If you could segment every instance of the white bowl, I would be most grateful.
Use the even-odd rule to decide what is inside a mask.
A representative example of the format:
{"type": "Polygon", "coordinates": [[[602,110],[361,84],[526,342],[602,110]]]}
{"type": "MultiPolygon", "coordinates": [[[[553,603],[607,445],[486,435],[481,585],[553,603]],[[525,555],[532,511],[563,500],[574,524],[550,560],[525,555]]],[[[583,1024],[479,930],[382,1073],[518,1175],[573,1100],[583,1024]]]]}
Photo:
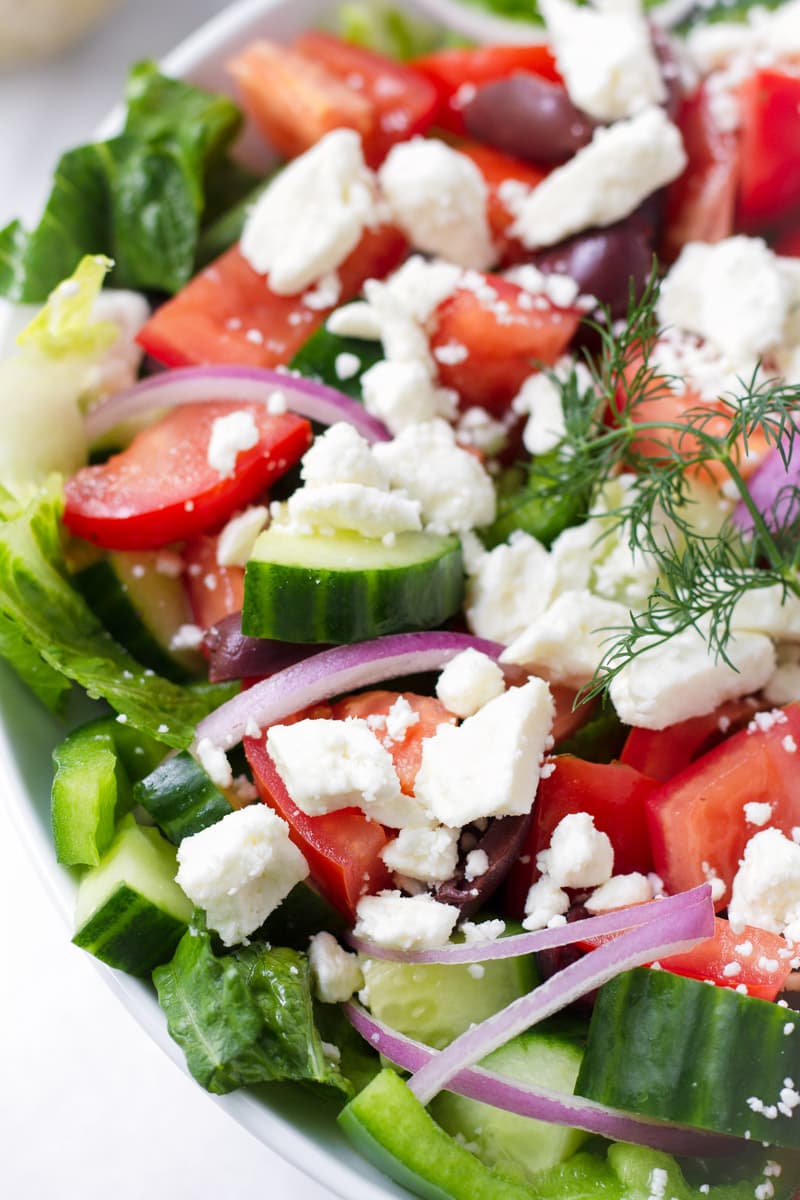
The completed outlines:
{"type": "MultiPolygon", "coordinates": [[[[67,726],[47,712],[0,660],[0,787],[11,817],[64,922],[65,940],[72,928],[76,886],[76,874],[56,863],[50,834],[49,805],[52,748],[64,737],[67,726]]],[[[344,1200],[384,1200],[409,1196],[358,1156],[341,1135],[335,1121],[336,1107],[291,1085],[274,1085],[214,1099],[237,1121],[271,1149],[344,1200]]],[[[231,55],[255,36],[265,35],[276,40],[289,40],[336,6],[332,0],[242,0],[199,29],[164,60],[165,71],[218,91],[232,91],[224,65],[231,55]]],[[[99,973],[139,1024],[185,1073],[183,1054],[169,1036],[153,990],[143,982],[96,963],[99,973]]],[[[238,150],[249,161],[266,161],[252,130],[247,130],[238,150]]],[[[78,724],[94,711],[88,701],[75,700],[67,724],[78,724]]],[[[106,124],[109,128],[116,119],[113,113],[106,124]]]]}

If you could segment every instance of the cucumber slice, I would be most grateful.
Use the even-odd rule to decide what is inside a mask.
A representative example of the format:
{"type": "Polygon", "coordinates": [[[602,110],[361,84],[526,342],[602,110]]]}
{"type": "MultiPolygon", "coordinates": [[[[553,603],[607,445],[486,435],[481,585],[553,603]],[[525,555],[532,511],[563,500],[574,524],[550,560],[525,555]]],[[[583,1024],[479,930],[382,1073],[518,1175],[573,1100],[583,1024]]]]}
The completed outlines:
{"type": "Polygon", "coordinates": [[[581,492],[553,494],[552,465],[556,452],[536,458],[531,464],[527,481],[516,490],[499,496],[496,517],[493,523],[481,531],[481,537],[488,550],[506,542],[513,532],[521,530],[531,535],[548,547],[561,532],[585,518],[589,497],[581,492]]]}
{"type": "Polygon", "coordinates": [[[53,752],[55,771],[51,793],[51,827],[58,861],[65,864],[96,866],[113,840],[116,819],[130,808],[131,790],[127,773],[119,758],[107,718],[81,727],[69,735],[53,752]]]}
{"type": "Polygon", "coordinates": [[[242,630],[245,635],[302,643],[351,643],[401,631],[436,628],[460,609],[463,598],[463,569],[460,542],[456,537],[409,532],[398,535],[392,546],[352,533],[292,536],[269,528],[259,536],[246,569],[242,630]]]}
{"type": "Polygon", "coordinates": [[[142,552],[114,552],[77,572],[72,580],[112,636],[141,663],[174,682],[183,682],[202,673],[203,659],[197,651],[172,650],[169,645],[179,627],[193,620],[181,579],[157,570],[158,551],[142,552]]]}
{"type": "MultiPolygon", "coordinates": [[[[486,1164],[504,1176],[522,1182],[533,1182],[537,1173],[567,1160],[589,1136],[583,1132],[517,1115],[474,1100],[445,1092],[436,1097],[431,1107],[431,1115],[451,1135],[461,1135],[472,1152],[486,1164]]],[[[572,1094],[583,1054],[582,1048],[574,1039],[530,1031],[517,1037],[482,1060],[481,1066],[520,1082],[572,1094]]]]}
{"type": "Polygon", "coordinates": [[[800,1149],[800,1108],[778,1109],[788,1079],[800,1085],[800,1014],[728,989],[658,971],[639,969],[621,975],[600,990],[590,1025],[588,1044],[576,1085],[576,1094],[631,1112],[718,1132],[800,1149]]]}
{"type": "Polygon", "coordinates": [[[188,752],[183,751],[165,761],[153,772],[134,786],[133,797],[149,814],[171,842],[177,845],[185,838],[210,826],[232,811],[231,805],[202,768],[188,752]]]}
{"type": "Polygon", "coordinates": [[[521,956],[517,958],[487,961],[482,972],[472,972],[465,964],[405,964],[383,960],[367,959],[363,964],[365,980],[366,1002],[375,1017],[400,1032],[437,1049],[442,1049],[473,1024],[481,1022],[519,997],[528,993],[538,982],[533,956],[521,956]]]}
{"type": "Polygon", "coordinates": [[[289,368],[306,377],[318,380],[360,401],[362,397],[361,378],[365,371],[383,358],[383,350],[380,342],[344,337],[331,333],[323,324],[300,349],[289,364],[289,368]],[[338,356],[345,353],[356,357],[360,365],[353,375],[347,378],[341,378],[336,368],[338,356]]]}
{"type": "Polygon", "coordinates": [[[73,942],[108,964],[136,975],[147,975],[158,965],[169,960],[186,929],[192,910],[191,904],[174,880],[177,868],[175,850],[155,829],[140,827],[129,814],[123,819],[111,847],[98,866],[89,869],[79,885],[76,914],[76,931],[73,942]]]}

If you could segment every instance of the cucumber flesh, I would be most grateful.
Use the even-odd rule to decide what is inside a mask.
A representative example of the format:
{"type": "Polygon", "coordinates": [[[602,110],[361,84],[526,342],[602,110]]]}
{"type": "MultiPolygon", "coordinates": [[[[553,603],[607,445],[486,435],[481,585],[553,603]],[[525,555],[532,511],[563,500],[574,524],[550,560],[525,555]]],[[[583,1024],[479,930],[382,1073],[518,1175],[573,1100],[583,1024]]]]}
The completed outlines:
{"type": "Polygon", "coordinates": [[[131,789],[127,773],[118,756],[115,743],[105,719],[76,729],[53,752],[55,771],[51,793],[51,827],[58,861],[65,864],[96,866],[113,841],[116,820],[131,807],[131,789]]]}
{"type": "Polygon", "coordinates": [[[183,751],[165,760],[149,775],[134,786],[133,793],[134,801],[143,807],[170,841],[177,845],[186,837],[198,832],[217,822],[232,811],[232,807],[221,790],[217,788],[204,770],[188,752],[183,751]]]}
{"type": "MultiPolygon", "coordinates": [[[[583,1132],[517,1115],[468,1098],[445,1092],[436,1097],[431,1106],[432,1117],[451,1135],[461,1135],[467,1145],[481,1160],[504,1176],[523,1182],[534,1182],[537,1173],[567,1160],[589,1136],[583,1132]]],[[[481,1063],[482,1067],[522,1083],[572,1095],[582,1056],[582,1048],[574,1039],[530,1031],[517,1037],[488,1056],[481,1063]]]]}
{"type": "Polygon", "coordinates": [[[202,674],[203,658],[196,650],[171,650],[171,641],[180,626],[192,623],[192,615],[181,579],[157,570],[158,551],[114,552],[77,572],[73,581],[98,617],[116,640],[127,649],[139,662],[174,682],[183,682],[202,674]]]}
{"type": "Polygon", "coordinates": [[[791,1092],[800,1082],[800,1014],[730,990],[659,971],[640,969],[624,973],[600,989],[590,1025],[588,1042],[575,1093],[615,1108],[719,1133],[800,1149],[800,1107],[779,1109],[787,1079],[793,1081],[791,1092]]]}
{"type": "Polygon", "coordinates": [[[72,942],[109,964],[135,975],[148,975],[158,964],[168,961],[186,930],[192,911],[191,904],[174,880],[177,869],[175,849],[154,829],[140,827],[129,814],[122,821],[112,845],[98,866],[89,869],[79,884],[76,914],[76,931],[72,942]]]}
{"type": "Polygon", "coordinates": [[[384,634],[437,627],[459,610],[463,599],[463,566],[459,538],[409,532],[398,535],[392,545],[353,533],[295,536],[269,528],[259,536],[246,569],[242,631],[245,635],[306,643],[348,643],[375,638],[384,634]]]}

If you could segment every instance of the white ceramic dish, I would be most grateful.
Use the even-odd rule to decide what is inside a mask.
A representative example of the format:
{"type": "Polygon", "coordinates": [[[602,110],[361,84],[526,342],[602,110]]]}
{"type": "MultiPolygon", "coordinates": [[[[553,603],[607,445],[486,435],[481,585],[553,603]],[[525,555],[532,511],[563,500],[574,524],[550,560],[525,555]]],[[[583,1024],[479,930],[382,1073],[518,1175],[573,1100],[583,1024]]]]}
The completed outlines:
{"type": "MultiPolygon", "coordinates": [[[[49,802],[52,748],[63,738],[67,726],[49,713],[0,661],[0,792],[18,831],[63,920],[65,941],[71,934],[75,895],[75,873],[56,864],[49,828],[49,802]]],[[[409,1193],[391,1183],[351,1150],[335,1125],[335,1107],[291,1086],[280,1085],[213,1098],[237,1121],[271,1149],[344,1200],[383,1200],[408,1198],[409,1193]]],[[[285,41],[315,23],[335,6],[335,0],[241,0],[197,31],[164,60],[164,70],[215,90],[231,91],[224,65],[233,52],[255,36],[262,35],[285,41]]],[[[153,991],[146,984],[96,963],[101,976],[139,1024],[181,1070],[185,1070],[182,1053],[169,1037],[153,991]]],[[[267,161],[256,139],[247,130],[239,148],[248,161],[267,161]]],[[[87,718],[89,701],[76,700],[69,716],[71,725],[87,718]]]]}

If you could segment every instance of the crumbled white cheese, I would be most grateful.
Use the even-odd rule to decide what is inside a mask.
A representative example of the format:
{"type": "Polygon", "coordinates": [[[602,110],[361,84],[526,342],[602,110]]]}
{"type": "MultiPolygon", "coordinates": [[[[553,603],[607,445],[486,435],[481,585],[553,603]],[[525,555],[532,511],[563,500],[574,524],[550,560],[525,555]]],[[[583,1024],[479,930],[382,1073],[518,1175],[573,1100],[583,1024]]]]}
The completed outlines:
{"type": "Polygon", "coordinates": [[[743,808],[745,817],[745,821],[749,824],[762,827],[770,821],[772,816],[772,805],[768,802],[760,802],[752,801],[744,803],[743,808]]]}
{"type": "Polygon", "coordinates": [[[336,355],[334,362],[334,367],[337,378],[341,381],[345,381],[351,379],[356,376],[361,368],[362,363],[358,356],[352,352],[344,351],[336,355]]]}
{"type": "Polygon", "coordinates": [[[629,626],[629,612],[623,605],[583,590],[563,592],[514,639],[501,656],[501,662],[515,663],[543,671],[552,681],[578,687],[589,681],[598,668],[614,631],[629,626]]]}
{"type": "Polygon", "coordinates": [[[306,719],[290,725],[274,725],[267,733],[267,748],[291,798],[304,813],[314,816],[352,806],[368,809],[396,801],[400,791],[400,784],[390,755],[375,737],[364,721],[310,720],[306,719]]]}
{"type": "Polygon", "coordinates": [[[446,944],[458,918],[459,910],[454,906],[440,903],[427,893],[407,898],[398,892],[383,892],[378,895],[362,897],[357,906],[357,919],[354,931],[356,936],[384,947],[406,951],[437,948],[446,944]]]}
{"type": "Polygon", "coordinates": [[[362,397],[366,411],[383,422],[392,434],[397,435],[410,427],[429,422],[438,417],[451,417],[455,410],[455,392],[436,386],[429,367],[425,361],[400,362],[381,360],[368,369],[361,378],[362,397]]]}
{"type": "Polygon", "coordinates": [[[170,649],[176,651],[198,649],[202,644],[204,637],[204,630],[195,624],[183,624],[176,630],[169,643],[170,649]]]}
{"type": "Polygon", "coordinates": [[[595,890],[584,905],[590,913],[596,913],[630,907],[653,900],[654,894],[653,887],[649,878],[637,872],[631,874],[614,876],[595,890]]]}
{"type": "Polygon", "coordinates": [[[231,767],[224,750],[207,737],[200,739],[196,747],[196,756],[200,764],[215,784],[223,789],[231,786],[233,778],[231,767]]]}
{"type": "Polygon", "coordinates": [[[462,718],[471,716],[487,703],[505,690],[505,680],[502,670],[495,661],[472,647],[456,655],[445,667],[436,683],[436,695],[449,711],[462,718]]]}
{"type": "Polygon", "coordinates": [[[335,483],[354,483],[384,491],[388,490],[388,482],[384,472],[372,453],[370,445],[353,426],[346,422],[336,422],[317,438],[301,460],[301,477],[307,486],[317,486],[335,483]]]}
{"type": "Polygon", "coordinates": [[[726,653],[732,665],[713,654],[700,632],[690,626],[661,643],[647,648],[622,668],[610,684],[610,697],[621,720],[628,724],[659,730],[680,721],[709,712],[726,701],[758,691],[774,672],[775,656],[772,641],[760,634],[733,631],[726,644],[726,653]]]}
{"type": "Polygon", "coordinates": [[[473,446],[490,457],[498,455],[508,442],[508,431],[505,423],[496,420],[483,408],[476,406],[468,407],[459,417],[456,428],[456,435],[459,443],[466,446],[473,446]]]}
{"type": "Polygon", "coordinates": [[[534,537],[522,531],[515,531],[508,543],[496,547],[488,553],[472,555],[466,563],[469,573],[467,584],[465,611],[469,627],[476,636],[507,644],[519,637],[532,621],[546,609],[552,595],[556,574],[549,553],[534,537]]]}
{"type": "Polygon", "coordinates": [[[258,928],[294,887],[308,875],[308,866],[302,854],[292,843],[287,824],[265,805],[255,804],[232,812],[202,831],[183,839],[177,853],[179,867],[176,880],[191,901],[205,910],[209,926],[217,931],[225,945],[237,944],[258,928]]]}
{"type": "Polygon", "coordinates": [[[764,698],[768,703],[780,706],[800,700],[800,646],[779,644],[777,648],[775,669],[764,687],[764,698]]]}
{"type": "Polygon", "coordinates": [[[650,29],[638,2],[592,7],[579,7],[570,0],[540,0],[540,7],[559,68],[573,104],[600,122],[609,122],[631,116],[652,104],[659,104],[665,99],[666,91],[659,63],[654,51],[650,29]]]}
{"type": "Polygon", "coordinates": [[[446,881],[452,877],[457,867],[459,830],[439,826],[435,828],[408,828],[400,830],[398,836],[387,844],[381,853],[382,860],[390,870],[412,879],[430,883],[446,881]]]}
{"type": "Polygon", "coordinates": [[[309,941],[308,952],[309,964],[315,992],[318,999],[325,1003],[342,1003],[350,1000],[354,993],[364,986],[364,978],[357,955],[345,951],[329,932],[324,931],[313,935],[309,941]]]}
{"type": "Polygon", "coordinates": [[[522,923],[525,930],[534,931],[548,927],[553,919],[567,913],[570,906],[569,896],[548,875],[544,875],[529,889],[525,903],[525,918],[522,923]]]}
{"type": "Polygon", "coordinates": [[[315,311],[320,311],[334,308],[340,297],[342,284],[338,273],[334,271],[324,275],[318,280],[313,288],[305,292],[302,297],[302,303],[307,307],[315,311]]]}
{"type": "Polygon", "coordinates": [[[608,882],[612,877],[614,857],[613,847],[607,835],[595,828],[593,816],[585,812],[570,813],[560,821],[552,835],[549,848],[537,855],[537,867],[560,887],[575,888],[597,887],[608,882]]]}
{"type": "Polygon", "coordinates": [[[464,921],[460,927],[466,945],[485,945],[497,940],[505,931],[506,926],[504,921],[500,919],[491,919],[478,922],[464,921]]]}
{"type": "Polygon", "coordinates": [[[379,181],[395,220],[415,248],[444,258],[461,266],[483,270],[491,266],[497,257],[491,239],[487,213],[488,191],[483,175],[471,159],[439,140],[418,137],[394,146],[378,173],[379,181]]]}
{"type": "Polygon", "coordinates": [[[475,848],[466,855],[464,874],[467,882],[472,882],[476,879],[484,875],[488,871],[490,864],[487,852],[479,848],[475,848]]]}
{"type": "Polygon", "coordinates": [[[326,326],[329,332],[337,336],[353,338],[370,341],[379,341],[381,336],[381,328],[378,316],[367,302],[360,300],[343,306],[334,310],[327,319],[326,326]]]}
{"type": "Polygon", "coordinates": [[[649,107],[631,118],[596,131],[591,142],[564,165],[556,168],[519,203],[510,232],[531,249],[556,244],[571,235],[592,227],[609,225],[631,214],[646,197],[681,174],[687,161],[680,133],[660,107],[649,107]]]}
{"type": "Polygon", "coordinates": [[[251,555],[256,539],[268,522],[269,512],[265,506],[252,506],[229,520],[219,535],[216,554],[217,564],[224,567],[233,566],[244,566],[251,555]]]}
{"type": "Polygon", "coordinates": [[[777,829],[771,828],[754,835],[747,844],[741,865],[733,881],[732,894],[728,910],[729,919],[737,932],[747,926],[754,926],[775,933],[786,933],[793,941],[800,930],[800,846],[777,829]]]}
{"type": "Polygon", "coordinates": [[[102,397],[109,396],[132,386],[136,381],[144,350],[135,339],[136,335],[150,317],[150,306],[144,296],[137,292],[118,289],[104,289],[93,299],[91,316],[94,322],[110,322],[118,327],[118,338],[107,350],[100,361],[92,370],[90,388],[102,397]]]}
{"type": "Polygon", "coordinates": [[[380,538],[387,535],[420,530],[422,526],[419,502],[396,491],[388,492],[356,483],[332,483],[302,488],[291,495],[286,506],[290,524],[287,531],[311,527],[321,532],[341,530],[353,531],[370,538],[380,538]]]}
{"type": "Polygon", "coordinates": [[[394,702],[385,717],[385,728],[387,737],[391,743],[403,742],[409,730],[419,723],[420,717],[418,712],[412,707],[404,696],[400,694],[394,702]]]}
{"type": "Polygon", "coordinates": [[[240,245],[242,254],[257,273],[268,276],[270,288],[281,296],[298,294],[338,268],[356,246],[366,228],[378,222],[376,179],[364,162],[360,136],[353,130],[341,128],[328,133],[308,151],[291,162],[277,175],[253,207],[245,224],[240,245]]]}
{"type": "Polygon", "coordinates": [[[483,817],[521,815],[529,812],[536,793],[540,764],[552,727],[554,706],[547,683],[540,679],[531,679],[522,687],[510,689],[489,702],[460,726],[440,725],[434,737],[423,740],[422,762],[416,780],[416,799],[442,824],[457,828],[483,817]]]}
{"type": "Polygon", "coordinates": [[[420,505],[426,528],[441,534],[464,531],[491,523],[495,516],[496,502],[494,486],[486,470],[474,455],[458,446],[452,429],[445,421],[435,420],[407,428],[392,441],[375,444],[373,453],[394,487],[402,489],[420,505]]]}
{"type": "Polygon", "coordinates": [[[462,270],[455,263],[439,259],[428,259],[418,255],[411,255],[386,281],[386,286],[391,294],[408,314],[420,325],[426,325],[436,310],[458,287],[462,277],[462,270]]]}
{"type": "Polygon", "coordinates": [[[224,476],[233,475],[239,453],[255,446],[259,439],[259,432],[252,412],[245,410],[238,410],[215,419],[212,423],[207,452],[207,460],[210,467],[224,476]]]}
{"type": "Polygon", "coordinates": [[[737,630],[762,633],[776,641],[800,642],[800,598],[790,593],[785,594],[781,586],[777,584],[769,587],[752,589],[746,592],[737,603],[731,615],[731,627],[737,630]]]}

